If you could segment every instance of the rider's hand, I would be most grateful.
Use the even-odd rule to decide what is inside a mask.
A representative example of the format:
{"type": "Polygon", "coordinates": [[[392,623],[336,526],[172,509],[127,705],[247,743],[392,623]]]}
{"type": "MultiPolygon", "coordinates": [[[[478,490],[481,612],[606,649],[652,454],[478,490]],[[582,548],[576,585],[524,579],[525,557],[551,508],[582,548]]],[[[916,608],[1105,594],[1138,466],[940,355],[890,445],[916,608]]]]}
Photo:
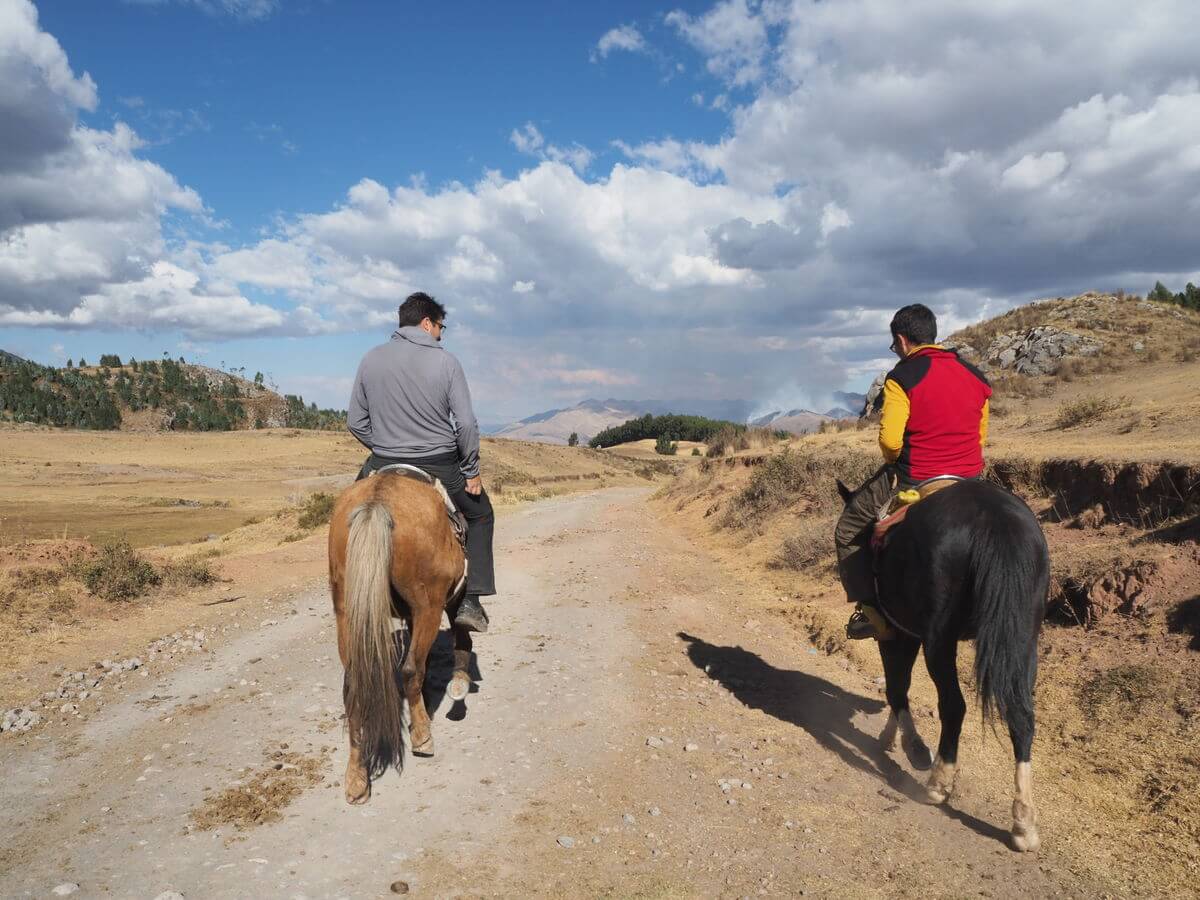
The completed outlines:
{"type": "Polygon", "coordinates": [[[479,496],[482,492],[483,488],[481,476],[476,476],[466,480],[465,488],[466,492],[474,496],[479,496]]]}

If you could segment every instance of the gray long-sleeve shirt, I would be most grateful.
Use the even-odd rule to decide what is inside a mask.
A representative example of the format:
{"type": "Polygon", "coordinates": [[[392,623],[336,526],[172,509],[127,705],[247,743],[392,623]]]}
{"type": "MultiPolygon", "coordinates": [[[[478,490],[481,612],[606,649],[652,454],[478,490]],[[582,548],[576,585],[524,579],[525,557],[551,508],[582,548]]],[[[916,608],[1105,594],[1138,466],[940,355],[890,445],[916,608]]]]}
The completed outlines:
{"type": "Polygon", "coordinates": [[[374,348],[365,355],[357,371],[348,407],[348,427],[358,440],[377,455],[396,458],[423,458],[457,451],[464,476],[471,479],[479,474],[479,431],[463,369],[456,358],[441,347],[438,341],[418,326],[405,326],[394,332],[389,342],[374,348]]]}

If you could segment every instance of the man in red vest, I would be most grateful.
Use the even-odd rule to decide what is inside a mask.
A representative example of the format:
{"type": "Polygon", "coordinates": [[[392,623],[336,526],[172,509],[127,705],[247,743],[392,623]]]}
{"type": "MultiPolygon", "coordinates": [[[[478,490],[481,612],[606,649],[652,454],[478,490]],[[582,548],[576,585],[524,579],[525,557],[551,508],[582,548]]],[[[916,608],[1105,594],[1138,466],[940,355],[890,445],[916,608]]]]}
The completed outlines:
{"type": "Polygon", "coordinates": [[[879,443],[886,464],[853,495],[839,520],[835,532],[840,578],[850,601],[858,604],[846,628],[850,639],[890,638],[894,631],[878,610],[874,573],[869,542],[878,511],[896,491],[910,489],[938,476],[979,477],[984,469],[982,448],[988,434],[990,387],[982,372],[953,352],[935,343],[938,328],[933,312],[921,303],[900,308],[891,321],[892,349],[901,359],[887,376],[877,404],[882,403],[879,443]]]}

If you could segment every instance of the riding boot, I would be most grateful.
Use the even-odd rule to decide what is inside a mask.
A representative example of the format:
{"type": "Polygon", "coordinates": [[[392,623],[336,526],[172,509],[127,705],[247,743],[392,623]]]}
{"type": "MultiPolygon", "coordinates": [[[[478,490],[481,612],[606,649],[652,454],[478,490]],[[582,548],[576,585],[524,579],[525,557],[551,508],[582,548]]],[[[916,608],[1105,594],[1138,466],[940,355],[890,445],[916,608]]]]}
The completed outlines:
{"type": "Polygon", "coordinates": [[[489,619],[480,601],[478,594],[466,594],[460,604],[454,620],[454,626],[462,627],[481,633],[487,632],[489,624],[489,619]]]}
{"type": "Polygon", "coordinates": [[[881,613],[873,606],[859,602],[846,627],[847,638],[853,640],[861,640],[871,638],[878,640],[886,640],[895,637],[895,630],[881,613]]]}

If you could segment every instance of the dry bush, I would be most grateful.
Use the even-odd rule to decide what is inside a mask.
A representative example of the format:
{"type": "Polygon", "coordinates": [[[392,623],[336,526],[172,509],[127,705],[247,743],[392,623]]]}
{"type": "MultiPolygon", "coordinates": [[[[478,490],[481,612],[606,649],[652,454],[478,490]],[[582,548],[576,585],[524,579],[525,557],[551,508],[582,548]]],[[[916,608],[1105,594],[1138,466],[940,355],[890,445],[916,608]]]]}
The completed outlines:
{"type": "Polygon", "coordinates": [[[1115,411],[1129,405],[1129,400],[1121,398],[1116,399],[1104,397],[1089,396],[1063,403],[1059,408],[1053,424],[1053,428],[1066,429],[1093,423],[1115,411]]]}
{"type": "Polygon", "coordinates": [[[1125,663],[1097,672],[1082,682],[1078,690],[1078,697],[1081,708],[1090,717],[1098,717],[1103,711],[1109,711],[1123,718],[1140,712],[1146,704],[1166,694],[1167,678],[1159,668],[1148,664],[1125,663]]]}
{"type": "Polygon", "coordinates": [[[836,490],[837,478],[855,487],[865,481],[878,467],[878,461],[864,452],[822,457],[806,450],[787,449],[772,456],[754,470],[749,482],[730,502],[720,524],[728,528],[746,528],[776,510],[802,502],[810,514],[830,514],[842,510],[842,501],[836,490]]]}
{"type": "Polygon", "coordinates": [[[162,578],[169,584],[179,587],[189,587],[207,585],[219,580],[208,564],[207,559],[211,558],[212,553],[202,552],[190,555],[181,560],[167,564],[162,567],[162,578]]]}
{"type": "Polygon", "coordinates": [[[161,583],[161,577],[152,565],[134,551],[127,541],[121,540],[103,544],[95,556],[78,558],[70,564],[70,572],[83,582],[91,593],[109,601],[128,600],[140,596],[161,583]]]}
{"type": "Polygon", "coordinates": [[[303,504],[298,521],[300,527],[306,529],[313,529],[329,523],[336,500],[335,495],[323,492],[316,492],[308,497],[303,504]]]}
{"type": "Polygon", "coordinates": [[[819,433],[823,434],[832,433],[840,433],[848,431],[859,430],[862,426],[859,419],[855,418],[841,418],[822,421],[819,427],[819,433]]]}
{"type": "Polygon", "coordinates": [[[768,566],[775,569],[806,570],[817,566],[834,552],[834,520],[831,516],[818,518],[806,518],[799,522],[794,531],[785,538],[774,556],[768,562],[768,566]]]}

